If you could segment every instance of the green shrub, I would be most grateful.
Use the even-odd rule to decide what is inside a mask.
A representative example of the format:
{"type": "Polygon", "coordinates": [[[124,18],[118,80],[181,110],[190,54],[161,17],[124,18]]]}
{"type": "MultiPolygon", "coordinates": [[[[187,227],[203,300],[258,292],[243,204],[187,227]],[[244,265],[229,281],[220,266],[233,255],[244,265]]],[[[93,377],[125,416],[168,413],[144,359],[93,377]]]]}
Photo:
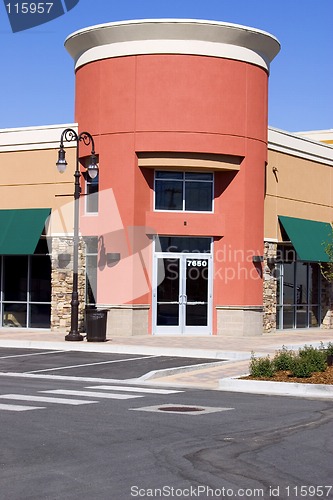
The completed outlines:
{"type": "Polygon", "coordinates": [[[293,359],[292,374],[293,376],[299,378],[307,378],[311,376],[313,372],[311,366],[306,358],[298,356],[293,359]]]}
{"type": "Polygon", "coordinates": [[[305,345],[304,347],[299,349],[298,355],[309,367],[312,372],[322,372],[326,370],[327,366],[326,360],[328,355],[320,349],[317,349],[310,345],[310,346],[305,345]]]}
{"type": "Polygon", "coordinates": [[[274,367],[276,371],[282,371],[291,370],[292,368],[293,361],[295,356],[293,352],[294,351],[290,351],[284,346],[282,346],[282,349],[278,351],[274,357],[273,361],[274,367]]]}
{"type": "Polygon", "coordinates": [[[327,345],[326,350],[326,354],[329,355],[333,355],[333,342],[329,342],[327,345]]]}
{"type": "Polygon", "coordinates": [[[329,342],[326,347],[323,343],[322,341],[319,349],[327,356],[329,355],[333,355],[333,342],[329,342]]]}
{"type": "Polygon", "coordinates": [[[250,367],[250,375],[257,378],[269,378],[273,376],[275,371],[273,362],[271,361],[269,356],[262,358],[256,358],[252,353],[249,369],[250,367]]]}

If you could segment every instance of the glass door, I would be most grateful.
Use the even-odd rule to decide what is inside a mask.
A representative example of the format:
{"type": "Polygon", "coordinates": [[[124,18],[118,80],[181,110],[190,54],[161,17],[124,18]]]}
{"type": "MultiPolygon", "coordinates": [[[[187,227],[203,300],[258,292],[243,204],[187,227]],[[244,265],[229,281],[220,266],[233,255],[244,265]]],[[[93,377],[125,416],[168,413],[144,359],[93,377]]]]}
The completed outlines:
{"type": "Polygon", "coordinates": [[[157,329],[161,331],[169,330],[171,329],[173,333],[181,333],[181,325],[180,321],[181,313],[181,300],[182,296],[181,291],[180,268],[180,258],[156,258],[157,272],[157,282],[156,291],[154,295],[154,302],[155,306],[154,308],[156,315],[155,321],[157,329]]]}
{"type": "Polygon", "coordinates": [[[156,280],[153,293],[153,333],[180,334],[211,334],[211,264],[212,258],[206,254],[194,254],[172,255],[166,256],[155,256],[155,276],[156,280]]]}
{"type": "Polygon", "coordinates": [[[184,283],[183,288],[185,292],[183,301],[182,302],[184,306],[184,330],[189,333],[201,332],[203,328],[207,329],[209,322],[208,312],[209,294],[209,270],[210,272],[209,258],[198,258],[193,255],[185,258],[185,264],[184,283]]]}

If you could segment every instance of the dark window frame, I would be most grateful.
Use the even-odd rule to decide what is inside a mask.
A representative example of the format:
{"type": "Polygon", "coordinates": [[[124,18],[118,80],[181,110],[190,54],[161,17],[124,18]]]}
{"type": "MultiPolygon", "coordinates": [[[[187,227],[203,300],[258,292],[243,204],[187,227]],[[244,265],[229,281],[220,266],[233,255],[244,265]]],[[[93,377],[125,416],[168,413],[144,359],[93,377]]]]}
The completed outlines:
{"type": "MultiPolygon", "coordinates": [[[[204,213],[214,213],[214,172],[200,172],[172,170],[162,170],[156,169],[154,173],[154,210],[161,212],[181,212],[204,213]],[[206,194],[209,199],[206,205],[206,208],[189,206],[192,201],[190,195],[194,195],[200,184],[206,188],[206,194]],[[173,200],[167,200],[166,191],[163,191],[163,184],[171,192],[173,188],[173,200]],[[171,201],[174,203],[174,207],[171,206],[171,201]]],[[[201,196],[201,204],[205,201],[201,196]]]]}

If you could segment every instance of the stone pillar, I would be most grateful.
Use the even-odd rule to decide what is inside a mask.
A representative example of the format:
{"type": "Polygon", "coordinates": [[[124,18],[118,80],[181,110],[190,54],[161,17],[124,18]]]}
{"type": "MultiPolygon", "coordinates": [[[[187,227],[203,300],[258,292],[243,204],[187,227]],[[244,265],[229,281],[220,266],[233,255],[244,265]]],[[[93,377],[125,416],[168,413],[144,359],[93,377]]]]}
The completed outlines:
{"type": "Polygon", "coordinates": [[[263,324],[264,332],[267,333],[276,331],[277,297],[277,280],[276,265],[268,262],[269,257],[270,258],[276,259],[277,255],[277,243],[273,242],[265,242],[264,245],[263,280],[263,324]]]}
{"type": "MultiPolygon", "coordinates": [[[[51,331],[58,332],[68,333],[71,325],[71,298],[73,278],[73,237],[62,236],[52,238],[52,261],[51,284],[52,291],[51,302],[51,331]]],[[[83,326],[85,302],[85,247],[84,242],[80,238],[79,247],[79,272],[78,277],[79,303],[79,330],[83,332],[83,326]]]]}

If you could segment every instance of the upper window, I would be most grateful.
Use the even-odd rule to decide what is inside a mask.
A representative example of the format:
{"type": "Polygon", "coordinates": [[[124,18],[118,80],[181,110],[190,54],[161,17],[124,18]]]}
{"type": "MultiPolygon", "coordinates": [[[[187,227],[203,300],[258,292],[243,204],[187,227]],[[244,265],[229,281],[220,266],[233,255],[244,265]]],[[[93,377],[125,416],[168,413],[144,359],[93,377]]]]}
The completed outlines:
{"type": "Polygon", "coordinates": [[[86,171],[84,174],[85,180],[85,213],[98,213],[98,208],[99,202],[98,198],[99,186],[99,174],[93,180],[86,171]]]}
{"type": "MultiPolygon", "coordinates": [[[[89,174],[88,170],[81,172],[85,180],[85,214],[97,214],[99,209],[99,174],[94,178],[92,179],[89,174]]],[[[87,170],[91,160],[91,156],[86,156],[80,160],[82,164],[87,170]]],[[[99,158],[97,154],[97,162],[98,164],[99,158]]]]}
{"type": "Polygon", "coordinates": [[[155,210],[165,210],[202,212],[211,212],[213,207],[213,173],[200,173],[172,171],[155,171],[155,210]]]}

